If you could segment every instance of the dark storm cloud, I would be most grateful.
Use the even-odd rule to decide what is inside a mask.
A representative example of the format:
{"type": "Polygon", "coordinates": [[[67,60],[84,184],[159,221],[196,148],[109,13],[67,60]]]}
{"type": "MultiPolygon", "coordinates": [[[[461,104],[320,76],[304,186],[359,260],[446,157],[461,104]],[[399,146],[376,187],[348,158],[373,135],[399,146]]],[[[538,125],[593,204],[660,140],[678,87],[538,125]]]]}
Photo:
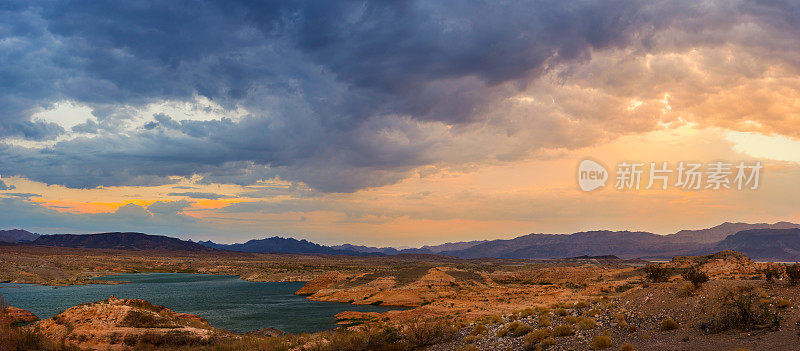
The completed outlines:
{"type": "MultiPolygon", "coordinates": [[[[0,137],[20,137],[35,140],[51,139],[65,132],[62,126],[29,118],[34,111],[65,99],[90,106],[96,119],[74,126],[71,131],[92,135],[58,142],[44,149],[1,145],[0,173],[76,188],[123,185],[150,185],[172,183],[171,176],[203,175],[203,182],[222,182],[246,185],[275,177],[305,183],[320,191],[346,192],[400,181],[418,166],[440,163],[456,164],[487,159],[513,159],[539,147],[578,147],[597,140],[572,138],[568,128],[536,115],[530,125],[551,127],[509,151],[478,150],[471,153],[452,141],[474,125],[486,123],[481,107],[503,96],[506,83],[519,89],[556,65],[587,61],[594,50],[625,47],[635,40],[646,44],[654,32],[687,18],[697,25],[709,12],[721,18],[736,4],[702,7],[680,2],[655,3],[632,1],[553,1],[477,2],[297,1],[293,2],[201,1],[136,2],[126,1],[11,1],[0,6],[0,137]],[[132,131],[122,127],[131,117],[126,107],[164,101],[191,101],[200,95],[228,109],[245,108],[248,116],[205,121],[183,120],[159,113],[132,131]],[[454,129],[443,131],[423,124],[432,122],[454,129]]],[[[793,29],[797,26],[796,5],[763,2],[749,5],[756,16],[784,18],[778,25],[793,29]]],[[[715,28],[729,24],[720,19],[715,28]]]]}

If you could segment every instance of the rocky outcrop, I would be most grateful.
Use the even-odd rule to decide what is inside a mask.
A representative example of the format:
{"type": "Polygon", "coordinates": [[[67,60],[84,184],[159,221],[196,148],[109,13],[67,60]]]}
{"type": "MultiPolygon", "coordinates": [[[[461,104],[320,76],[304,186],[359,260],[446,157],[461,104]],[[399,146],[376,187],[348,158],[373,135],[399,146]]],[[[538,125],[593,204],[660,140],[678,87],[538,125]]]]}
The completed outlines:
{"type": "Polygon", "coordinates": [[[174,312],[162,306],[157,306],[143,300],[135,299],[119,299],[112,296],[107,300],[73,307],[49,319],[39,321],[31,326],[42,334],[56,342],[62,341],[82,349],[123,349],[145,342],[158,342],[159,338],[166,340],[179,340],[183,342],[199,343],[212,337],[217,331],[204,319],[195,315],[174,312]],[[142,336],[146,336],[146,341],[142,341],[142,336]]]}
{"type": "Polygon", "coordinates": [[[27,323],[32,322],[40,320],[36,315],[26,310],[14,307],[8,306],[0,310],[0,324],[6,324],[4,325],[12,324],[27,323]]]}

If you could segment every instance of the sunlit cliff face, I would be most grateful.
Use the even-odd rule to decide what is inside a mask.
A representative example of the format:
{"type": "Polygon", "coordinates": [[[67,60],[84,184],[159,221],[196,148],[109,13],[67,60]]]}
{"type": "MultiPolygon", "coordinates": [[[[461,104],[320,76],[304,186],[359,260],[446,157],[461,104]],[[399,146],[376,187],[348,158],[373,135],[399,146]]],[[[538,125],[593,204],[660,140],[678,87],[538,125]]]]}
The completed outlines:
{"type": "Polygon", "coordinates": [[[150,4],[42,3],[14,2],[0,9],[0,224],[46,233],[131,230],[230,243],[273,234],[306,238],[322,243],[358,242],[373,245],[416,245],[465,240],[512,237],[532,232],[563,233],[592,229],[643,230],[665,233],[719,224],[724,221],[800,221],[800,74],[800,7],[790,2],[572,2],[544,1],[474,4],[454,8],[438,2],[363,3],[318,2],[260,5],[244,1],[150,4]],[[758,190],[614,189],[614,170],[622,161],[676,165],[680,162],[763,163],[758,190]],[[576,166],[587,157],[605,165],[612,174],[605,188],[583,192],[576,184],[576,166]]]}

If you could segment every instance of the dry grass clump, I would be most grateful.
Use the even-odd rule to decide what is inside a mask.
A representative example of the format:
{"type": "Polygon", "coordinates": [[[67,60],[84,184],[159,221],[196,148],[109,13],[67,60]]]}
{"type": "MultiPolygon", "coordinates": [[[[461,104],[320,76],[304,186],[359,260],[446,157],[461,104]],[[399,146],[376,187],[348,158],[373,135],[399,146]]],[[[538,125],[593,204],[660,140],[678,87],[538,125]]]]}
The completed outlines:
{"type": "Polygon", "coordinates": [[[588,307],[588,303],[584,301],[580,301],[576,303],[575,302],[574,307],[576,309],[582,309],[588,307]]]}
{"type": "Polygon", "coordinates": [[[483,338],[479,335],[468,335],[463,339],[464,343],[470,344],[482,339],[483,338]]]}
{"type": "Polygon", "coordinates": [[[568,325],[558,325],[560,326],[556,326],[553,330],[553,335],[557,337],[568,336],[574,334],[574,330],[572,326],[568,325]]]}
{"type": "Polygon", "coordinates": [[[462,351],[479,351],[479,350],[476,346],[472,345],[464,345],[457,350],[462,351]]]}
{"type": "Polygon", "coordinates": [[[678,296],[683,297],[687,297],[692,296],[695,294],[696,288],[694,284],[687,282],[679,287],[678,290],[678,296]]]}
{"type": "Polygon", "coordinates": [[[552,325],[551,321],[549,317],[545,315],[541,315],[537,318],[537,322],[539,326],[548,327],[552,325]]]}
{"type": "Polygon", "coordinates": [[[670,318],[667,318],[661,322],[660,329],[662,331],[668,331],[675,330],[679,328],[679,324],[674,320],[670,318]]]}
{"type": "Polygon", "coordinates": [[[565,316],[567,314],[567,310],[564,308],[558,308],[554,310],[554,314],[560,316],[565,316]]]}
{"type": "Polygon", "coordinates": [[[592,343],[592,347],[595,349],[604,349],[608,348],[612,346],[612,340],[611,336],[607,334],[602,334],[604,335],[599,335],[594,337],[592,343]]]}
{"type": "Polygon", "coordinates": [[[508,336],[513,337],[518,337],[526,334],[531,331],[532,327],[527,324],[516,321],[508,323],[499,329],[496,334],[499,337],[504,337],[508,336]]]}
{"type": "Polygon", "coordinates": [[[482,318],[482,322],[486,324],[498,324],[503,322],[503,318],[499,315],[490,315],[482,318]]]}
{"type": "Polygon", "coordinates": [[[525,340],[526,345],[531,345],[539,343],[545,339],[550,337],[551,333],[549,329],[541,328],[543,329],[537,329],[532,331],[526,335],[525,340]]]}
{"type": "Polygon", "coordinates": [[[787,299],[783,298],[779,298],[775,303],[775,306],[778,308],[784,309],[792,306],[792,302],[787,299]]]}
{"type": "Polygon", "coordinates": [[[635,347],[631,344],[629,343],[625,343],[620,347],[620,351],[635,351],[635,347]]]}
{"type": "Polygon", "coordinates": [[[443,320],[423,319],[410,324],[405,330],[402,337],[408,346],[412,348],[419,348],[435,344],[452,338],[458,330],[443,320]]]}
{"type": "Polygon", "coordinates": [[[537,306],[536,309],[537,313],[541,315],[549,315],[551,310],[549,307],[545,306],[537,306]]]}
{"type": "Polygon", "coordinates": [[[147,332],[140,334],[129,334],[123,339],[123,343],[129,347],[145,348],[155,346],[155,347],[168,348],[211,345],[217,342],[214,338],[195,335],[191,333],[182,331],[173,330],[165,333],[147,332]]]}
{"type": "Polygon", "coordinates": [[[594,319],[585,317],[581,317],[578,322],[578,327],[582,330],[587,330],[595,328],[596,324],[596,322],[594,319]]]}
{"type": "Polygon", "coordinates": [[[121,322],[119,326],[138,328],[173,328],[177,326],[175,324],[157,313],[147,311],[129,310],[121,322]]]}
{"type": "Polygon", "coordinates": [[[488,333],[490,331],[489,330],[486,326],[482,324],[477,324],[473,329],[470,334],[471,335],[475,336],[476,335],[483,335],[488,333]]]}
{"type": "Polygon", "coordinates": [[[531,317],[535,315],[536,315],[536,310],[532,308],[526,308],[520,311],[519,310],[519,315],[524,318],[527,317],[531,317]]]}
{"type": "Polygon", "coordinates": [[[586,315],[595,317],[601,314],[602,313],[601,310],[594,308],[596,309],[592,309],[586,312],[586,315]]]}

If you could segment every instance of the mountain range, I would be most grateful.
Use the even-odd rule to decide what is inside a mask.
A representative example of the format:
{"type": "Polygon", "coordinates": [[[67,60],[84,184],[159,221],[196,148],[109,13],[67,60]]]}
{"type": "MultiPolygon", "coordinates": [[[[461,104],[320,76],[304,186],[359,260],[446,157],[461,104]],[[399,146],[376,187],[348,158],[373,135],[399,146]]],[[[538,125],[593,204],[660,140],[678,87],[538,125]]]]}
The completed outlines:
{"type": "Polygon", "coordinates": [[[673,234],[661,235],[646,232],[624,231],[588,231],[569,234],[530,234],[511,239],[504,239],[461,242],[407,249],[384,247],[380,248],[349,244],[326,246],[307,241],[275,236],[236,244],[220,244],[209,241],[192,242],[166,236],[117,232],[80,235],[70,234],[40,235],[19,229],[0,231],[0,242],[30,245],[131,250],[200,251],[221,250],[254,253],[274,253],[376,256],[404,254],[436,254],[470,259],[483,257],[521,259],[537,259],[613,255],[623,258],[667,259],[680,255],[701,255],[728,249],[739,251],[754,259],[761,260],[794,262],[800,260],[800,225],[787,222],[771,223],[724,223],[715,227],[699,230],[683,230],[673,234]]]}

